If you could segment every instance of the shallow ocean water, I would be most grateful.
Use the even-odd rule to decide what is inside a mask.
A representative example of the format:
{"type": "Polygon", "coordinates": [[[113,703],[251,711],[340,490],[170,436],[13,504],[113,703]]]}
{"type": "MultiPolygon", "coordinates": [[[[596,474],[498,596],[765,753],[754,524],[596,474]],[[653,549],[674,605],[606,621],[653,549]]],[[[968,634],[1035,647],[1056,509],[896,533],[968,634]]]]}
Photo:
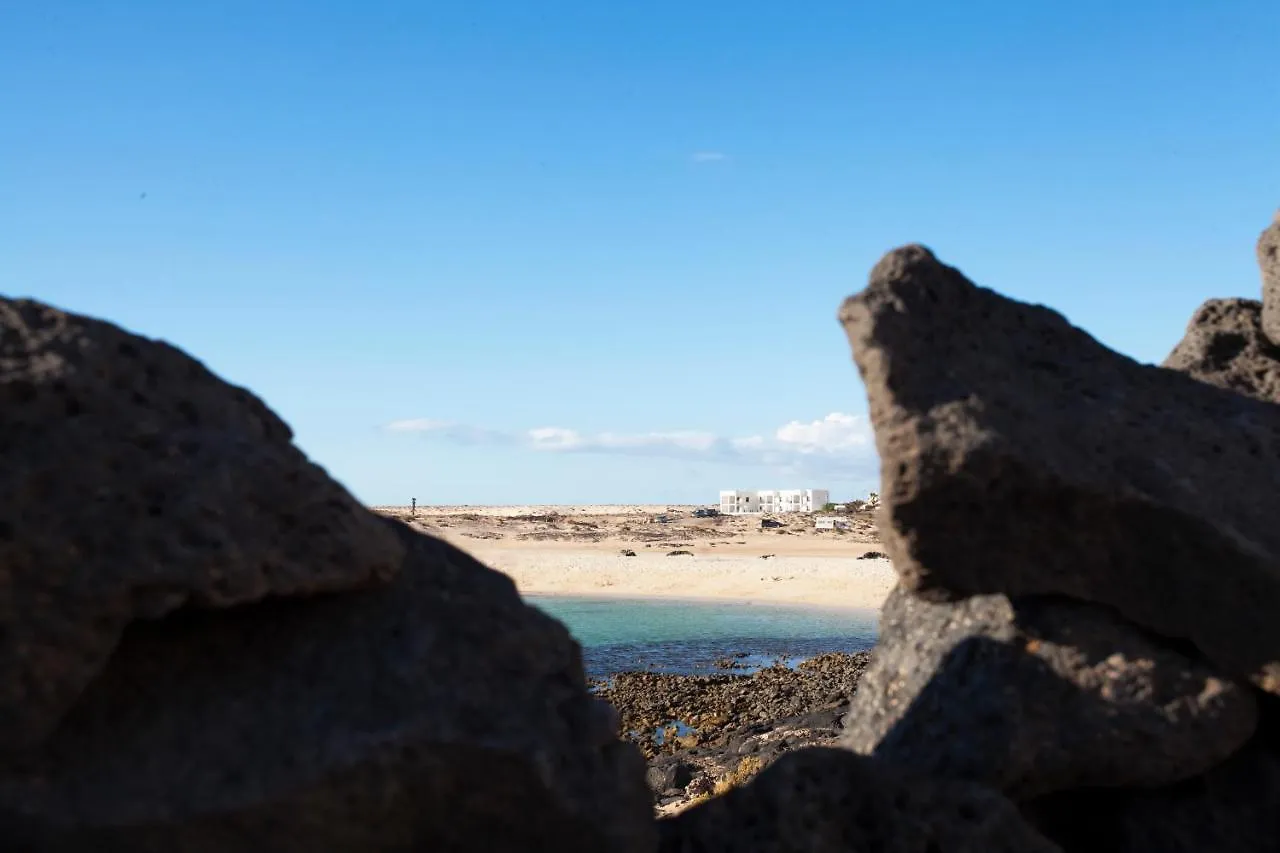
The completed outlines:
{"type": "Polygon", "coordinates": [[[563,622],[582,645],[587,676],[601,678],[616,672],[639,670],[679,674],[722,672],[714,662],[729,656],[737,659],[746,672],[781,659],[789,663],[826,652],[867,650],[876,642],[877,611],[724,602],[649,600],[546,596],[527,596],[526,600],[563,622]]]}

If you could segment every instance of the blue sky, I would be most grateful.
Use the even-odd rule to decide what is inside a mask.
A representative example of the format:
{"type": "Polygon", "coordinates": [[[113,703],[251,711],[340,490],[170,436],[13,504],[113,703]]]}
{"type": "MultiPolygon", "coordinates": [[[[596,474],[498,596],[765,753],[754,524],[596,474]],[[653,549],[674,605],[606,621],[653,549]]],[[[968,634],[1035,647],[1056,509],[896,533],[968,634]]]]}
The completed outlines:
{"type": "Polygon", "coordinates": [[[1280,203],[1280,80],[1275,71],[1280,2],[1110,2],[688,2],[604,3],[586,0],[102,2],[43,1],[0,5],[0,292],[38,298],[177,343],[222,375],[257,392],[292,424],[302,447],[369,503],[712,502],[718,488],[822,486],[844,497],[874,489],[877,473],[861,389],[834,311],[887,248],[918,240],[986,286],[1056,308],[1109,345],[1146,362],[1162,360],[1203,298],[1258,293],[1253,241],[1280,203]]]}

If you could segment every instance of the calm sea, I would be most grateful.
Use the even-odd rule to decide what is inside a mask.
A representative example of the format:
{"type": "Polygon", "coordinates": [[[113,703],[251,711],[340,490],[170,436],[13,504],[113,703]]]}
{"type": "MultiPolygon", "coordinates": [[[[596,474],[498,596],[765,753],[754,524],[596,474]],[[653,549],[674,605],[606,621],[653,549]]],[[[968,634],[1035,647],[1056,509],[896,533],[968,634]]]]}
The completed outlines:
{"type": "Polygon", "coordinates": [[[724,671],[714,666],[715,660],[734,656],[747,670],[766,666],[779,659],[790,662],[830,651],[861,651],[874,645],[877,628],[877,613],[873,610],[842,610],[735,603],[536,596],[529,596],[526,600],[565,623],[584,648],[584,663],[590,677],[603,677],[616,672],[638,670],[683,674],[724,671]]]}

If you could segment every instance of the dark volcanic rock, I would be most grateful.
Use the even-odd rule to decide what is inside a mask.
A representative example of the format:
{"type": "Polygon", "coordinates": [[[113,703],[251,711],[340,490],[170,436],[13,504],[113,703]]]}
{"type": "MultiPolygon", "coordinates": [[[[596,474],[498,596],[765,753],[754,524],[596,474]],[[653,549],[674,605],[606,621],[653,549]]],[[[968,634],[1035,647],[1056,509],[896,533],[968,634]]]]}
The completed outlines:
{"type": "Polygon", "coordinates": [[[882,469],[883,539],[907,590],[932,597],[996,593],[1018,596],[1053,593],[1113,606],[1129,619],[1166,637],[1187,638],[1228,675],[1252,678],[1268,692],[1280,688],[1280,526],[1274,522],[1274,493],[1280,478],[1280,407],[1213,387],[1174,371],[1142,365],[1107,349],[1048,308],[1017,303],[973,284],[918,245],[890,252],[873,270],[868,288],[845,302],[841,315],[868,393],[882,469]]]}
{"type": "Polygon", "coordinates": [[[998,794],[972,784],[906,776],[874,760],[840,750],[807,748],[784,757],[747,784],[659,823],[662,853],[849,853],[871,849],[883,853],[1048,853],[1059,849],[1029,826],[1011,803],[998,794]]]}
{"type": "Polygon", "coordinates": [[[928,775],[966,779],[998,788],[1017,799],[1075,787],[1167,784],[1199,773],[1223,761],[1254,733],[1257,711],[1252,692],[1216,675],[1208,666],[1162,646],[1103,607],[1059,599],[1010,599],[1000,595],[976,596],[959,603],[928,603],[897,589],[889,596],[881,615],[879,644],[851,704],[844,745],[928,775]]]}
{"type": "Polygon", "coordinates": [[[160,617],[182,606],[223,607],[265,599],[355,588],[388,579],[400,565],[404,550],[395,536],[292,444],[290,429],[249,392],[221,381],[198,362],[166,344],[132,335],[108,323],[66,313],[32,301],[0,299],[0,561],[5,579],[0,604],[0,748],[31,747],[50,733],[105,663],[130,621],[160,617]]]}
{"type": "Polygon", "coordinates": [[[1227,761],[1203,775],[1172,785],[1153,789],[1068,791],[1040,798],[1023,805],[1025,816],[1070,853],[1253,853],[1276,850],[1280,834],[1280,753],[1273,736],[1255,738],[1227,761]]]}
{"type": "Polygon", "coordinates": [[[869,660],[869,653],[831,653],[803,661],[794,669],[783,666],[769,667],[748,675],[683,676],[638,672],[621,673],[598,685],[598,695],[619,710],[623,731],[632,733],[637,745],[649,756],[681,748],[680,744],[670,741],[659,744],[652,738],[655,730],[675,720],[692,727],[698,744],[722,749],[740,735],[762,733],[773,730],[778,723],[811,714],[844,708],[869,660]]]}
{"type": "MultiPolygon", "coordinates": [[[[732,729],[707,744],[682,749],[670,755],[660,755],[650,760],[650,771],[669,772],[665,769],[674,762],[689,768],[696,774],[696,781],[713,786],[717,780],[736,775],[744,760],[753,760],[763,767],[794,751],[817,747],[837,747],[847,708],[839,707],[732,729]]],[[[686,795],[697,795],[697,785],[692,789],[686,786],[686,795]]],[[[656,777],[650,776],[651,787],[656,777]]]]}
{"type": "Polygon", "coordinates": [[[681,792],[694,778],[695,767],[687,762],[675,756],[664,756],[651,762],[646,777],[650,789],[657,795],[668,795],[681,792]]]}
{"type": "Polygon", "coordinates": [[[1257,246],[1257,257],[1261,269],[1264,307],[1262,319],[1262,323],[1267,335],[1273,343],[1280,345],[1280,212],[1277,212],[1273,222],[1260,236],[1257,246]]]}
{"type": "Polygon", "coordinates": [[[1271,342],[1262,330],[1262,303],[1255,300],[1239,299],[1212,299],[1203,304],[1191,319],[1184,337],[1163,363],[1164,367],[1180,371],[1213,385],[1270,402],[1280,402],[1280,348],[1271,342]]]}
{"type": "Polygon", "coordinates": [[[0,765],[0,850],[181,852],[300,851],[516,850],[645,851],[653,847],[651,804],[640,756],[615,738],[617,718],[587,693],[577,645],[562,625],[521,602],[512,582],[451,547],[391,521],[378,521],[408,551],[403,569],[390,584],[369,590],[219,610],[183,610],[159,621],[136,622],[127,629],[109,664],[47,741],[0,765]]]}

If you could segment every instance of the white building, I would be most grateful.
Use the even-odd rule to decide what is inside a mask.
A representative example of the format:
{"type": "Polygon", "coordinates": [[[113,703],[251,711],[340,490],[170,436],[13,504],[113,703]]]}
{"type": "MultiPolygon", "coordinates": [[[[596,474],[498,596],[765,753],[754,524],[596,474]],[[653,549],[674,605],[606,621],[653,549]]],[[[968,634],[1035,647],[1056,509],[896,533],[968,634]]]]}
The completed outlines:
{"type": "Polygon", "coordinates": [[[720,513],[727,514],[812,512],[819,510],[829,502],[829,491],[824,489],[794,489],[790,490],[726,490],[720,492],[720,513]]]}

